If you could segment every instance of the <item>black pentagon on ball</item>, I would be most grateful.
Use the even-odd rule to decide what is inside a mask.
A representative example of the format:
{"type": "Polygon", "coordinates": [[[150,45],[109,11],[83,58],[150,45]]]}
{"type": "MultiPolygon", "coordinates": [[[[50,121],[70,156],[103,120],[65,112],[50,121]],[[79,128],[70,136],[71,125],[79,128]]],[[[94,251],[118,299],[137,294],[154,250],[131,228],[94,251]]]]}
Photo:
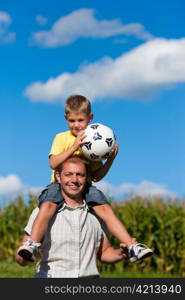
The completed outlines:
{"type": "Polygon", "coordinates": [[[92,144],[91,142],[87,142],[83,145],[88,149],[86,150],[91,150],[92,144]]]}
{"type": "Polygon", "coordinates": [[[95,129],[97,129],[99,125],[100,124],[92,124],[90,127],[90,128],[95,129]]]}
{"type": "Polygon", "coordinates": [[[100,157],[98,156],[93,153],[91,155],[90,153],[90,158],[93,160],[98,159],[100,157]]]}
{"type": "Polygon", "coordinates": [[[110,152],[107,152],[106,154],[102,156],[102,159],[106,159],[110,156],[110,152]]]}
{"type": "Polygon", "coordinates": [[[113,142],[113,139],[111,138],[107,138],[105,141],[109,147],[111,147],[113,142]]]}
{"type": "Polygon", "coordinates": [[[96,140],[101,140],[102,138],[102,136],[97,132],[95,132],[93,138],[96,142],[96,140]]]}

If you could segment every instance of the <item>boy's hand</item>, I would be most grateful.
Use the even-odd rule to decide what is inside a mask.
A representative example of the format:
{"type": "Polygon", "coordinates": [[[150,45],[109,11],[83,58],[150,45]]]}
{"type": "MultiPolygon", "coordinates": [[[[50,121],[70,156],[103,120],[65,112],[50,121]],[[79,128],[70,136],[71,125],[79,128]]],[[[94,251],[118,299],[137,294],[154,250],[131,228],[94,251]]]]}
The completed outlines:
{"type": "Polygon", "coordinates": [[[119,146],[117,142],[111,152],[109,157],[108,160],[114,160],[118,153],[118,148],[119,146]]]}
{"type": "Polygon", "coordinates": [[[81,146],[85,144],[85,141],[84,140],[86,136],[84,129],[83,131],[80,131],[76,138],[74,145],[73,145],[76,150],[80,148],[81,146]]]}

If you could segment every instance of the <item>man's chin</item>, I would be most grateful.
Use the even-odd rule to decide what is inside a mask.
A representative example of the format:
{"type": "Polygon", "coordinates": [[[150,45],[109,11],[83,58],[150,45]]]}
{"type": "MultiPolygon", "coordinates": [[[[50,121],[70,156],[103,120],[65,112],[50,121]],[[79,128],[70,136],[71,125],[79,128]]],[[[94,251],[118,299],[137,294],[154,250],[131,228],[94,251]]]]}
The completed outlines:
{"type": "Polygon", "coordinates": [[[79,197],[81,194],[81,189],[80,191],[78,190],[71,190],[69,191],[65,191],[66,195],[67,195],[73,199],[75,199],[79,198],[79,197]]]}

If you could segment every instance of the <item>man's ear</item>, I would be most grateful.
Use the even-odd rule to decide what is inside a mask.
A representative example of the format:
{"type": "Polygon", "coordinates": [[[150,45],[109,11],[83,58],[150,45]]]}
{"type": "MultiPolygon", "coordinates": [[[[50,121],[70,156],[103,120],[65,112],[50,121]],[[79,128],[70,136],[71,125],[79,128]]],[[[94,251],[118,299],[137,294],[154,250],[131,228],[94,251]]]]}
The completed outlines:
{"type": "Polygon", "coordinates": [[[55,177],[58,183],[59,182],[60,183],[61,182],[60,179],[60,173],[57,171],[56,170],[55,177]]]}

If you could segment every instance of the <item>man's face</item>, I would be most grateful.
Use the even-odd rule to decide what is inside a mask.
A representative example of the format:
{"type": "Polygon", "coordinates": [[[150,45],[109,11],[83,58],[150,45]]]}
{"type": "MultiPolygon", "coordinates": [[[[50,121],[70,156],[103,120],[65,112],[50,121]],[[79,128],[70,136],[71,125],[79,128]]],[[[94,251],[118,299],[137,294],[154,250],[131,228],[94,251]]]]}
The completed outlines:
{"type": "Polygon", "coordinates": [[[86,173],[86,169],[85,165],[81,162],[76,163],[72,162],[65,162],[67,163],[63,163],[62,170],[62,171],[58,173],[57,178],[58,182],[62,185],[61,186],[63,193],[73,199],[76,199],[82,196],[82,192],[86,183],[87,174],[86,173]]]}
{"type": "Polygon", "coordinates": [[[77,136],[81,130],[85,130],[85,129],[89,123],[90,122],[92,121],[93,115],[91,114],[88,115],[84,113],[78,113],[70,112],[69,114],[65,115],[66,120],[69,128],[75,137],[76,136],[77,136]]]}

